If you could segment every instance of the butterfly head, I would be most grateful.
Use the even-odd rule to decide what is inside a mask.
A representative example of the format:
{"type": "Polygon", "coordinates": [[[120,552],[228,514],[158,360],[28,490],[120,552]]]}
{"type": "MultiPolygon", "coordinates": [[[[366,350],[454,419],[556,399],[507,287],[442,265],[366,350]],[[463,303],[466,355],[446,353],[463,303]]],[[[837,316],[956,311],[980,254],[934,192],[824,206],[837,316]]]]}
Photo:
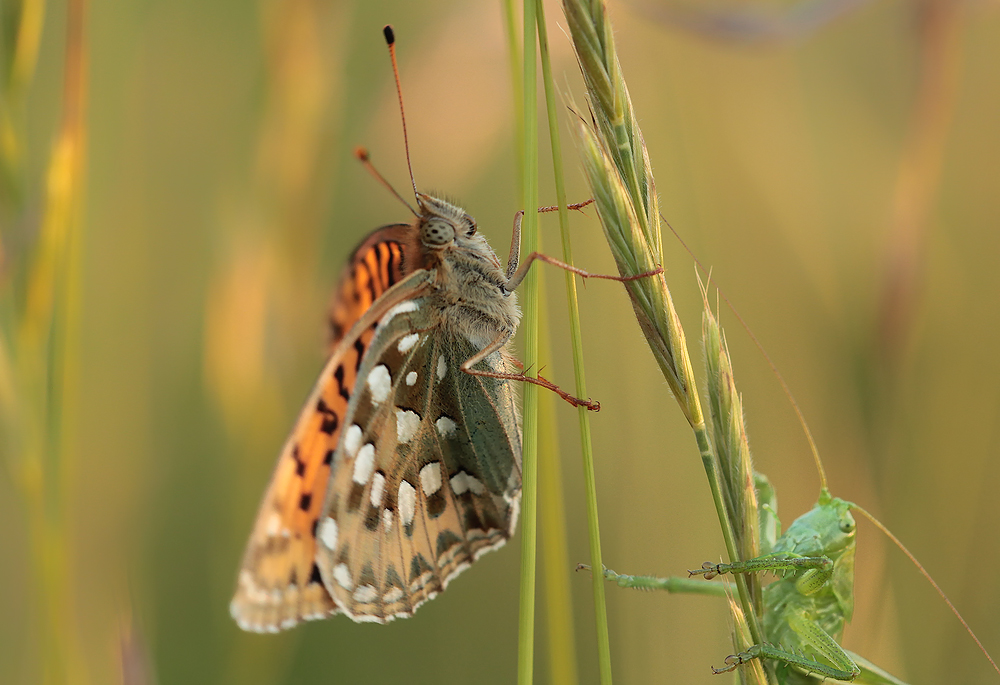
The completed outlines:
{"type": "Polygon", "coordinates": [[[428,249],[442,249],[455,244],[462,247],[464,242],[474,237],[477,229],[475,220],[462,209],[445,201],[423,193],[418,193],[417,198],[420,211],[419,226],[421,243],[428,249]]]}

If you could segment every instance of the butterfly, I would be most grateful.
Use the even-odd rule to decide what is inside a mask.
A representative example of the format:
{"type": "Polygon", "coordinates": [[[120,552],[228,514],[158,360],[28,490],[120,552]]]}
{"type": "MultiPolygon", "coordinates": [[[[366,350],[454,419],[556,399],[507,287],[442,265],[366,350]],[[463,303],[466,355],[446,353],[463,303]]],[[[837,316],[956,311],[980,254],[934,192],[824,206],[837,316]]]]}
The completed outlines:
{"type": "MultiPolygon", "coordinates": [[[[504,545],[516,528],[521,492],[521,432],[518,400],[511,381],[529,382],[548,388],[576,406],[599,410],[599,404],[573,397],[543,378],[524,375],[508,346],[521,318],[514,290],[536,258],[585,276],[625,281],[661,273],[662,269],[636,276],[619,277],[591,274],[534,252],[519,267],[521,211],[515,216],[510,255],[505,269],[467,212],[450,202],[418,191],[410,173],[417,205],[412,223],[387,225],[374,231],[355,249],[335,291],[330,311],[331,355],[282,450],[263,499],[245,551],[230,612],[241,629],[274,633],[305,621],[342,613],[358,622],[383,622],[410,616],[481,556],[504,545]]],[[[391,27],[384,31],[399,89],[391,27]]],[[[379,180],[408,205],[373,168],[363,150],[357,154],[379,180]]]]}
{"type": "Polygon", "coordinates": [[[516,255],[506,272],[469,215],[458,206],[418,192],[418,215],[413,223],[386,226],[373,232],[355,251],[336,291],[331,310],[334,349],[284,448],[266,492],[246,550],[230,612],[244,630],[273,631],[341,612],[358,621],[382,622],[411,615],[424,602],[434,597],[479,556],[503,545],[515,530],[520,496],[521,435],[517,397],[506,377],[519,375],[507,347],[520,318],[515,294],[506,288],[517,266],[516,255]]]}

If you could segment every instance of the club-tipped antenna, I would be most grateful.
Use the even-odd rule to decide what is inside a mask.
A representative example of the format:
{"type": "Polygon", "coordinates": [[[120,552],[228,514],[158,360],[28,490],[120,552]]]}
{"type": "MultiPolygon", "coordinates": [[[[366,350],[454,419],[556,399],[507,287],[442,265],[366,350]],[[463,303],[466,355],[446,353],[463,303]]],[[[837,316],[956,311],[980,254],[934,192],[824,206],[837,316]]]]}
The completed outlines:
{"type": "Polygon", "coordinates": [[[377,170],[372,163],[367,149],[359,146],[355,149],[354,154],[356,158],[360,161],[371,174],[417,217],[421,216],[377,170]]]}
{"type": "Polygon", "coordinates": [[[978,646],[996,672],[1000,675],[1000,668],[969,625],[951,601],[929,573],[917,559],[889,529],[865,509],[851,502],[851,509],[857,511],[863,515],[895,544],[908,558],[933,587],[978,646]]]}
{"type": "Polygon", "coordinates": [[[383,29],[383,34],[389,50],[395,81],[399,103],[407,164],[415,198],[419,197],[413,174],[408,143],[408,139],[400,80],[395,53],[395,38],[392,26],[387,24],[383,29]]]}

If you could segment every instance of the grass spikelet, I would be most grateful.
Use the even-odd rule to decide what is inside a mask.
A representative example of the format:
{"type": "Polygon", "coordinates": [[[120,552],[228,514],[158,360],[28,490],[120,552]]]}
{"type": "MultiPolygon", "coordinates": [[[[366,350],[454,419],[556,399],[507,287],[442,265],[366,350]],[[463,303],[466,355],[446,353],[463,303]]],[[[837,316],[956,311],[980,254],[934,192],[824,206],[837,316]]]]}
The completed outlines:
{"type": "MultiPolygon", "coordinates": [[[[658,203],[648,156],[614,49],[613,36],[603,3],[565,0],[563,4],[578,59],[587,87],[592,122],[580,125],[584,166],[604,231],[621,275],[631,275],[653,270],[663,264],[658,203]]],[[[701,424],[703,419],[685,339],[663,276],[636,280],[625,284],[640,326],[671,389],[692,427],[701,424]]]]}
{"type": "MultiPolygon", "coordinates": [[[[641,209],[641,199],[630,195],[624,181],[609,155],[607,143],[594,128],[582,123],[580,129],[584,167],[605,234],[621,275],[626,276],[653,270],[659,265],[657,258],[659,251],[652,248],[642,229],[637,209],[641,209]]],[[[703,424],[703,416],[684,333],[665,282],[662,276],[640,279],[624,283],[640,326],[671,390],[690,424],[696,426],[703,424]]]]}
{"type": "MultiPolygon", "coordinates": [[[[736,545],[742,558],[747,559],[760,554],[758,508],[750,450],[746,431],[741,397],[737,391],[730,357],[724,334],[710,306],[704,284],[700,283],[704,302],[703,326],[709,414],[714,445],[720,462],[724,494],[729,516],[733,524],[736,545]]],[[[759,583],[754,576],[750,584],[755,597],[759,598],[759,583]]]]}
{"type": "MultiPolygon", "coordinates": [[[[728,602],[732,619],[732,636],[734,648],[737,654],[746,651],[753,643],[749,626],[745,615],[738,602],[731,594],[727,593],[728,602]]],[[[742,685],[766,685],[768,681],[764,666],[758,658],[744,664],[737,672],[742,685]]]]}

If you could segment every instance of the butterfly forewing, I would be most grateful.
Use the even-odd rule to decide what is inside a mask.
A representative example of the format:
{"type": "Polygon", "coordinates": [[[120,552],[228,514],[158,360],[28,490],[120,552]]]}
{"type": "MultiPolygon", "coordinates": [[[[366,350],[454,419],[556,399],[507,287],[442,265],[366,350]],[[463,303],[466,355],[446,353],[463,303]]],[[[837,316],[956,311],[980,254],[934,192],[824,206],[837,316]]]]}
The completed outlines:
{"type": "Polygon", "coordinates": [[[370,320],[396,301],[411,297],[414,286],[398,290],[394,296],[382,296],[401,276],[404,237],[397,226],[389,226],[375,232],[355,250],[349,272],[356,278],[341,280],[330,315],[335,333],[352,315],[355,319],[334,345],[330,358],[283,449],[262,502],[244,557],[230,611],[242,628],[263,633],[291,627],[302,620],[321,618],[336,613],[336,607],[324,585],[315,560],[315,534],[317,521],[329,484],[333,456],[341,435],[342,423],[360,366],[374,334],[371,321],[359,321],[367,315],[370,320]],[[376,299],[381,307],[371,306],[376,299]]]}
{"type": "MultiPolygon", "coordinates": [[[[483,552],[500,547],[511,535],[516,519],[520,488],[520,435],[513,392],[506,383],[467,375],[459,366],[476,351],[468,341],[454,337],[427,299],[406,301],[381,322],[358,374],[359,384],[345,414],[345,436],[335,456],[332,482],[319,525],[317,556],[320,570],[339,607],[356,620],[382,622],[411,614],[419,605],[434,596],[483,552]]],[[[506,359],[498,352],[487,361],[506,368],[506,359]]]]}

